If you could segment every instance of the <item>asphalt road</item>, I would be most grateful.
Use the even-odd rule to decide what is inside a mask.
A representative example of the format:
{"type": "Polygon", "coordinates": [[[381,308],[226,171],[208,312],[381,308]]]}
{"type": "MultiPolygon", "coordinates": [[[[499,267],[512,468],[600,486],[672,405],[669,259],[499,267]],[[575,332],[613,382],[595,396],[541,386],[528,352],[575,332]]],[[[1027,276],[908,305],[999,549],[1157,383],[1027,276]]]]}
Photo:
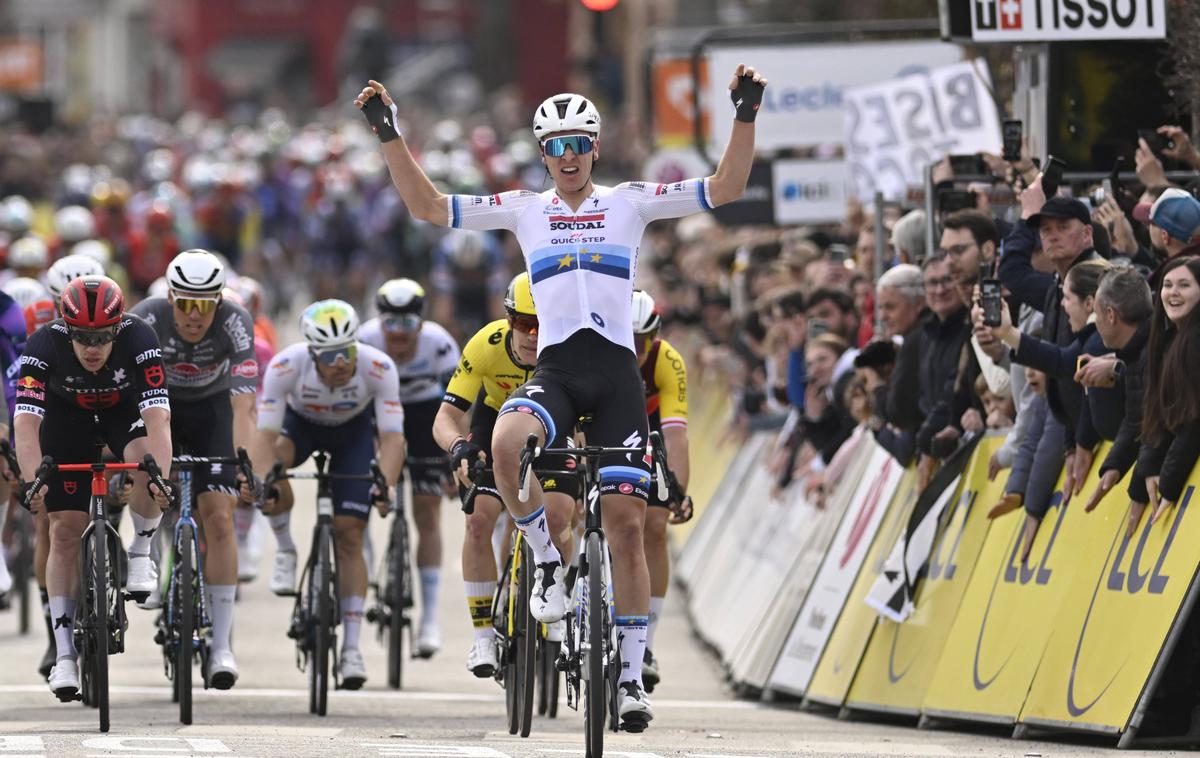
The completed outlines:
{"type": "MultiPolygon", "coordinates": [[[[296,669],[294,647],[285,634],[292,600],[275,596],[266,588],[274,539],[266,533],[258,580],[242,586],[235,625],[235,646],[242,678],[231,692],[197,691],[194,725],[181,727],[153,635],[153,614],[131,605],[128,652],[113,659],[111,676],[113,708],[111,733],[100,735],[94,711],[77,704],[58,704],[35,670],[46,643],[40,621],[32,636],[17,635],[15,613],[0,613],[0,756],[270,756],[355,755],[501,758],[505,756],[583,756],[583,716],[562,706],[557,720],[539,719],[529,739],[510,738],[505,729],[502,690],[491,680],[476,680],[464,668],[471,635],[458,562],[463,522],[457,509],[447,501],[443,522],[446,563],[440,607],[444,649],[431,660],[407,662],[403,691],[386,689],[384,650],[373,637],[365,637],[363,648],[371,678],[362,692],[331,692],[328,717],[309,716],[305,675],[296,669]]],[[[657,719],[643,735],[607,735],[606,755],[631,757],[744,758],[810,755],[963,756],[1043,756],[1096,755],[1097,744],[1014,741],[992,733],[919,730],[903,726],[841,720],[782,707],[735,700],[724,686],[720,667],[692,636],[677,596],[669,600],[656,645],[664,679],[652,697],[657,719]]],[[[292,529],[303,554],[313,519],[313,508],[298,506],[292,529]]],[[[372,518],[376,544],[384,545],[384,521],[372,518]]],[[[298,502],[312,504],[312,490],[298,485],[298,502]]]]}

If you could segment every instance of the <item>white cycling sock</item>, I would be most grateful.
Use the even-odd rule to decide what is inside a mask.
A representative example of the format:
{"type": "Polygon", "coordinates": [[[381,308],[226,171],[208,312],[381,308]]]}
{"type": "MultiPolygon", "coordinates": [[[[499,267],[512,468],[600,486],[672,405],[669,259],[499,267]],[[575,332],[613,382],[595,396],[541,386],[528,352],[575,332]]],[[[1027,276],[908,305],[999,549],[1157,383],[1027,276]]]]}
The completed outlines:
{"type": "Polygon", "coordinates": [[[464,583],[468,608],[474,629],[474,639],[492,639],[494,635],[493,621],[491,612],[495,583],[487,581],[480,582],[466,581],[464,583]]]}
{"type": "Polygon", "coordinates": [[[533,553],[535,565],[553,562],[562,563],[561,555],[552,540],[548,528],[544,504],[528,516],[520,519],[514,519],[514,523],[524,536],[533,553]]]}
{"type": "Polygon", "coordinates": [[[253,525],[255,510],[253,507],[244,507],[240,505],[234,508],[233,517],[235,532],[238,544],[244,546],[247,542],[250,531],[253,525]]]}
{"type": "Polygon", "coordinates": [[[418,568],[421,586],[422,608],[421,627],[425,628],[431,625],[436,626],[437,618],[437,601],[440,582],[440,568],[435,566],[427,566],[418,568]]]}
{"type": "Polygon", "coordinates": [[[151,551],[152,539],[162,519],[161,514],[151,517],[145,517],[131,510],[131,514],[135,533],[127,553],[132,557],[148,556],[151,551]]]}
{"type": "Polygon", "coordinates": [[[229,650],[231,645],[230,639],[233,622],[234,607],[237,585],[217,585],[207,584],[209,599],[209,607],[212,624],[212,646],[214,650],[229,650]]]}
{"type": "Polygon", "coordinates": [[[296,552],[296,546],[292,538],[290,531],[290,512],[277,514],[268,517],[269,522],[276,539],[278,550],[284,552],[296,552]]]}
{"type": "Polygon", "coordinates": [[[653,648],[655,632],[660,618],[665,601],[664,597],[652,597],[650,599],[648,622],[648,628],[646,636],[646,647],[652,650],[653,648]]]}
{"type": "Polygon", "coordinates": [[[76,605],[75,597],[51,596],[49,602],[57,651],[57,660],[68,658],[73,659],[77,658],[77,652],[74,645],[73,634],[73,618],[76,605]]]}
{"type": "Polygon", "coordinates": [[[618,683],[633,681],[642,687],[642,665],[647,643],[646,633],[648,622],[648,616],[616,616],[615,623],[620,650],[622,665],[618,683]]]}
{"type": "Polygon", "coordinates": [[[351,596],[340,599],[340,611],[342,616],[343,636],[343,643],[342,648],[343,652],[349,649],[358,649],[361,626],[364,613],[365,598],[361,596],[351,596]]]}

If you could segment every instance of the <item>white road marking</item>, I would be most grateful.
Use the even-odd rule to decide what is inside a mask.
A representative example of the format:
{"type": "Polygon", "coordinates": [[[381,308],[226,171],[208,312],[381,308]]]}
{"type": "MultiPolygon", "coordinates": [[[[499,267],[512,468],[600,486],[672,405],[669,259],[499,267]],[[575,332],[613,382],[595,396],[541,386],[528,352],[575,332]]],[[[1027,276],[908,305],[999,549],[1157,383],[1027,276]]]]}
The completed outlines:
{"type": "MultiPolygon", "coordinates": [[[[501,703],[505,700],[502,694],[492,695],[440,692],[360,690],[356,691],[333,691],[329,693],[331,698],[344,699],[366,698],[373,701],[386,700],[417,702],[450,702],[501,703]]],[[[193,693],[193,698],[236,698],[240,697],[263,698],[308,698],[308,689],[238,689],[223,691],[197,689],[193,693]]],[[[728,700],[677,700],[653,700],[654,707],[717,710],[756,710],[766,707],[757,702],[728,700]]],[[[118,686],[109,687],[110,695],[161,695],[169,698],[172,690],[167,686],[118,686]]],[[[37,693],[48,694],[45,685],[0,685],[0,695],[37,693]]]]}
{"type": "Polygon", "coordinates": [[[36,735],[0,735],[0,751],[7,753],[10,751],[18,751],[36,753],[44,752],[46,749],[41,737],[36,735]]]}
{"type": "Polygon", "coordinates": [[[409,744],[400,742],[378,743],[363,742],[358,744],[364,748],[374,748],[378,750],[378,754],[384,756],[394,756],[408,758],[510,758],[508,755],[488,747],[427,744],[409,744]]]}
{"type": "Polygon", "coordinates": [[[218,739],[192,738],[183,738],[167,736],[104,736],[85,739],[81,743],[83,747],[94,750],[171,753],[228,753],[233,752],[218,739]]]}
{"type": "Polygon", "coordinates": [[[894,742],[811,742],[803,743],[793,742],[793,748],[810,753],[824,753],[837,755],[849,753],[860,753],[878,755],[908,756],[912,755],[927,756],[954,756],[956,752],[946,747],[934,744],[894,742]]]}

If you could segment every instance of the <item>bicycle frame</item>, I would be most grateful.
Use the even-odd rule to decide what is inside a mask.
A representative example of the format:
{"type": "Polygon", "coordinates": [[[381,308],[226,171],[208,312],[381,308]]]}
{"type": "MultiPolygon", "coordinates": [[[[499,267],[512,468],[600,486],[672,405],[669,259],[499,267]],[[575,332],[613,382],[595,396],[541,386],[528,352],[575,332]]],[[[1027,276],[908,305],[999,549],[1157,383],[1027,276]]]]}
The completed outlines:
{"type": "MultiPolygon", "coordinates": [[[[198,593],[197,604],[200,611],[195,631],[196,635],[192,641],[193,653],[199,646],[202,630],[212,627],[209,617],[202,554],[197,523],[193,513],[192,479],[195,465],[238,462],[234,459],[199,459],[188,456],[180,456],[173,459],[173,466],[178,470],[180,511],[173,530],[173,545],[175,550],[181,552],[189,547],[194,551],[198,593]],[[181,544],[180,533],[184,525],[191,526],[191,546],[181,544]]],[[[166,604],[166,622],[169,628],[174,628],[178,609],[174,608],[178,577],[177,563],[173,562],[166,604]]]]}

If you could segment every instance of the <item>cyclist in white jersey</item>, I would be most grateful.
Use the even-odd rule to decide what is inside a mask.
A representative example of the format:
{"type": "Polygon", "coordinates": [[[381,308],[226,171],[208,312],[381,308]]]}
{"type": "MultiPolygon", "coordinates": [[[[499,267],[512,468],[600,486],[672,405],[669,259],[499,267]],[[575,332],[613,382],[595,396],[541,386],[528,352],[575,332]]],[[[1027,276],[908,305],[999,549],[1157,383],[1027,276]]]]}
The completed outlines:
{"type": "MultiPolygon", "coordinates": [[[[306,341],[284,349],[270,361],[259,397],[257,431],[250,454],[256,471],[267,471],[277,460],[289,468],[304,462],[315,449],[330,452],[330,472],[337,474],[367,474],[367,463],[376,456],[391,491],[402,470],[405,452],[404,413],[399,397],[397,372],[391,359],[383,352],[357,342],[358,318],[352,306],[340,300],[323,300],[308,306],[301,318],[301,332],[306,341]],[[378,433],[378,456],[375,442],[378,433]]],[[[334,480],[334,537],[344,642],[338,665],[344,689],[359,689],[367,678],[358,642],[369,578],[363,554],[363,538],[372,501],[386,514],[393,492],[378,493],[365,481],[334,480]]],[[[269,514],[280,546],[271,588],[279,594],[295,594],[296,549],[286,524],[294,499],[286,481],[279,484],[278,498],[264,501],[263,510],[269,514]],[[290,573],[290,585],[280,581],[290,573]]],[[[243,498],[251,494],[243,487],[243,498]]]]}
{"type": "Polygon", "coordinates": [[[399,278],[386,281],[376,293],[376,307],[381,315],[364,323],[359,334],[359,341],[385,352],[395,363],[399,374],[400,396],[404,409],[409,461],[408,469],[413,493],[413,516],[418,532],[416,558],[421,587],[422,611],[415,648],[418,656],[429,658],[441,647],[437,615],[442,549],[440,531],[440,507],[449,479],[449,460],[433,438],[433,426],[447,382],[456,369],[460,351],[453,337],[441,325],[423,318],[426,291],[412,279],[399,278]]]}
{"type": "MultiPolygon", "coordinates": [[[[639,246],[647,222],[699,212],[739,198],[745,189],[754,154],[754,121],[766,82],[754,69],[739,64],[729,87],[736,112],[730,140],[714,175],[671,184],[627,183],[610,188],[592,184],[592,170],[600,152],[600,115],[590,101],[577,94],[557,95],[540,104],[532,124],[554,189],[541,193],[518,191],[489,196],[445,196],[428,180],[396,129],[398,118],[394,103],[382,85],[372,79],[355,100],[379,139],[393,182],[413,216],[432,223],[477,230],[504,228],[515,233],[524,255],[539,316],[538,364],[533,377],[504,404],[495,428],[492,448],[496,483],[515,521],[530,543],[537,566],[531,612],[542,622],[556,621],[567,611],[563,560],[546,530],[542,489],[533,480],[527,504],[518,498],[518,462],[527,436],[535,433],[544,446],[561,446],[585,411],[594,414],[588,443],[610,446],[643,445],[648,434],[641,380],[633,343],[632,298],[639,246]]],[[[601,463],[601,488],[605,530],[612,556],[617,628],[622,662],[617,697],[621,725],[640,732],[654,716],[640,681],[649,606],[649,578],[642,540],[649,481],[649,464],[633,456],[617,456],[601,463]]]]}

